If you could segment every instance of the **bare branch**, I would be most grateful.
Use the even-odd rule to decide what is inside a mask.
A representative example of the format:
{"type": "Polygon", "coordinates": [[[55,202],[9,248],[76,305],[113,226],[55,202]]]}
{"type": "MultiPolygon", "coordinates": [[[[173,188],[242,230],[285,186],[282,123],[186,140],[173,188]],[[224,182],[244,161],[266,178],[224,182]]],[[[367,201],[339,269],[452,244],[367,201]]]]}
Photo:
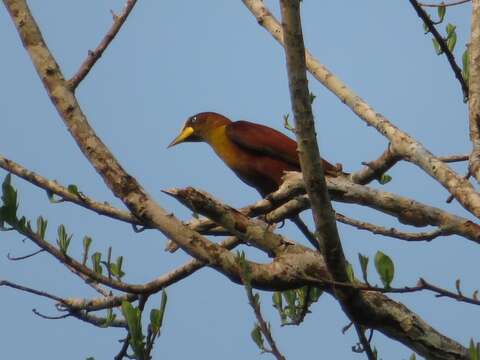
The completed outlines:
{"type": "Polygon", "coordinates": [[[476,178],[477,182],[480,182],[480,0],[473,0],[472,5],[471,32],[471,37],[469,47],[469,59],[468,76],[470,91],[469,104],[469,126],[470,138],[473,147],[469,161],[469,172],[476,178]]]}
{"type": "Polygon", "coordinates": [[[371,348],[370,343],[366,337],[364,333],[364,329],[359,325],[356,323],[354,323],[355,329],[359,338],[361,346],[361,352],[365,352],[369,360],[377,360],[377,358],[373,352],[371,348]]]}
{"type": "Polygon", "coordinates": [[[51,294],[47,292],[38,290],[20,285],[6,280],[0,280],[0,287],[4,286],[16,289],[25,292],[29,293],[56,301],[63,304],[65,300],[57,296],[51,294]]]}
{"type": "Polygon", "coordinates": [[[348,282],[348,276],[346,270],[346,264],[326,183],[321,159],[317,142],[306,73],[305,52],[300,15],[300,2],[296,0],[280,0],[285,47],[285,53],[288,75],[291,103],[295,121],[295,125],[299,156],[306,190],[311,204],[316,231],[316,235],[319,246],[325,257],[327,267],[336,281],[348,282]]]}
{"type": "Polygon", "coordinates": [[[350,225],[362,230],[366,230],[376,234],[408,241],[430,241],[440,236],[447,235],[444,230],[440,229],[436,229],[431,231],[418,233],[412,233],[400,231],[394,228],[387,228],[366,222],[356,220],[345,216],[339,213],[336,213],[336,218],[339,222],[350,225]]]}
{"type": "Polygon", "coordinates": [[[27,259],[32,257],[40,253],[44,252],[43,248],[32,253],[22,256],[16,257],[12,257],[9,252],[7,255],[7,258],[12,261],[17,261],[27,259]]]}
{"type": "Polygon", "coordinates": [[[353,182],[364,185],[367,184],[376,179],[379,180],[383,174],[384,174],[398,162],[402,159],[399,155],[392,152],[389,146],[381,155],[379,158],[366,164],[364,168],[350,175],[350,177],[353,182]]]}
{"type": "Polygon", "coordinates": [[[472,1],[470,0],[456,0],[458,1],[454,1],[447,3],[442,2],[441,4],[432,4],[428,3],[418,2],[419,5],[423,7],[445,7],[454,6],[466,3],[472,1]]]}
{"type": "Polygon", "coordinates": [[[138,0],[127,0],[121,15],[113,15],[114,20],[112,26],[98,45],[94,51],[89,50],[87,57],[84,61],[75,75],[68,81],[68,86],[73,92],[79,84],[88,74],[95,64],[100,58],[110,43],[115,37],[119,31],[138,0]]]}
{"type": "Polygon", "coordinates": [[[449,156],[441,156],[437,157],[440,161],[448,163],[457,162],[468,161],[469,159],[469,155],[451,155],[449,156]]]}
{"type": "Polygon", "coordinates": [[[283,252],[286,245],[295,244],[295,243],[279,235],[272,232],[268,229],[268,225],[257,220],[252,219],[232,208],[221,203],[208,194],[197,190],[191,187],[184,189],[170,189],[163,192],[173,197],[189,208],[211,219],[225,228],[235,236],[265,251],[273,256],[278,256],[283,252]]]}

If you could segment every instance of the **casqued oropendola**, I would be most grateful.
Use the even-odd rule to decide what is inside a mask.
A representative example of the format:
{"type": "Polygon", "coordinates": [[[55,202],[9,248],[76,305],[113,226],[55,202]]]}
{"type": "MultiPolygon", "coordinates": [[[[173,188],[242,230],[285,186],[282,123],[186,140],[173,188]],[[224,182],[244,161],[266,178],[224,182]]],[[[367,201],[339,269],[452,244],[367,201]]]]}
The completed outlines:
{"type": "MultiPolygon", "coordinates": [[[[190,117],[186,122],[178,136],[172,141],[168,148],[183,142],[204,142],[208,143],[229,168],[245,183],[255,188],[263,197],[277,190],[282,183],[282,178],[285,171],[301,171],[296,142],[278,131],[266,126],[245,121],[232,121],[220,114],[212,112],[203,112],[190,117]]],[[[313,246],[319,249],[319,245],[314,236],[297,214],[289,219],[294,222],[313,246]]],[[[325,175],[335,177],[344,173],[339,168],[322,159],[325,175]]]]}
{"type": "MultiPolygon", "coordinates": [[[[297,150],[297,142],[278,131],[266,126],[246,121],[232,121],[220,114],[213,112],[203,112],[190,117],[186,122],[178,136],[170,143],[169,147],[185,142],[204,142],[208,143],[229,168],[245,183],[255,188],[263,197],[277,190],[282,183],[282,178],[285,171],[301,171],[297,150]]],[[[341,170],[323,159],[324,172],[328,176],[337,176],[342,174],[341,170]]]]}

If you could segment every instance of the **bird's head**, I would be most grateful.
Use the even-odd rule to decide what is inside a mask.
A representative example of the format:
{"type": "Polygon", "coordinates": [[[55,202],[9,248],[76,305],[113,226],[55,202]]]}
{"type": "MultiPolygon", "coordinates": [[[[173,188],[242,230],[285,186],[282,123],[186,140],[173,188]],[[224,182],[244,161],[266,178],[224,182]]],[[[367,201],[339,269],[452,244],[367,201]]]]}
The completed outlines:
{"type": "Polygon", "coordinates": [[[228,124],[232,121],[220,114],[212,112],[202,112],[204,113],[199,113],[188,118],[183,127],[180,133],[168,146],[168,148],[184,142],[198,142],[207,141],[215,129],[228,124]]]}

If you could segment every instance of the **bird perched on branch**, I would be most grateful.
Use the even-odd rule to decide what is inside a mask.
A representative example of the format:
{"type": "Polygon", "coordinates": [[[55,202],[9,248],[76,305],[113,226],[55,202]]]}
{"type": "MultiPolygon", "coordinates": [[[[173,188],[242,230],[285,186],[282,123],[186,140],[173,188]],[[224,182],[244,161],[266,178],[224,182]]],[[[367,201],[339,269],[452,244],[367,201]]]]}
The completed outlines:
{"type": "MultiPolygon", "coordinates": [[[[296,142],[278,131],[266,126],[245,121],[237,121],[233,122],[223,115],[212,112],[203,112],[190,117],[184,125],[179,135],[170,144],[168,148],[184,142],[204,142],[208,143],[229,168],[245,183],[255,188],[263,197],[277,190],[283,182],[282,178],[285,171],[301,171],[296,142]]],[[[319,249],[318,241],[297,214],[289,219],[294,222],[315,248],[319,249]]],[[[325,175],[335,177],[343,174],[341,169],[322,159],[325,175]]]]}
{"type": "MultiPolygon", "coordinates": [[[[190,117],[186,122],[178,136],[170,143],[169,147],[185,142],[205,142],[211,146],[216,153],[224,162],[242,181],[256,189],[262,197],[277,190],[281,183],[285,171],[301,171],[297,150],[297,142],[278,131],[266,126],[246,121],[232,121],[220,114],[212,112],[203,112],[190,117]]],[[[340,169],[323,159],[324,172],[328,176],[337,176],[342,173],[340,169]]]]}

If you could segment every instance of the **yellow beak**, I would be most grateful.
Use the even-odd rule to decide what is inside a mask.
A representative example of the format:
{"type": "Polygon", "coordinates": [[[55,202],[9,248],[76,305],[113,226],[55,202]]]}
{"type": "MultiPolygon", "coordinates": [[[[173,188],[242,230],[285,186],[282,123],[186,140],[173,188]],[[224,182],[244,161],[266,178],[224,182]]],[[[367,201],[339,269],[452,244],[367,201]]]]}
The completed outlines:
{"type": "Polygon", "coordinates": [[[193,134],[194,130],[192,127],[188,126],[186,127],[184,127],[179,135],[169,144],[167,148],[173,147],[174,146],[185,141],[186,140],[193,134]]]}

